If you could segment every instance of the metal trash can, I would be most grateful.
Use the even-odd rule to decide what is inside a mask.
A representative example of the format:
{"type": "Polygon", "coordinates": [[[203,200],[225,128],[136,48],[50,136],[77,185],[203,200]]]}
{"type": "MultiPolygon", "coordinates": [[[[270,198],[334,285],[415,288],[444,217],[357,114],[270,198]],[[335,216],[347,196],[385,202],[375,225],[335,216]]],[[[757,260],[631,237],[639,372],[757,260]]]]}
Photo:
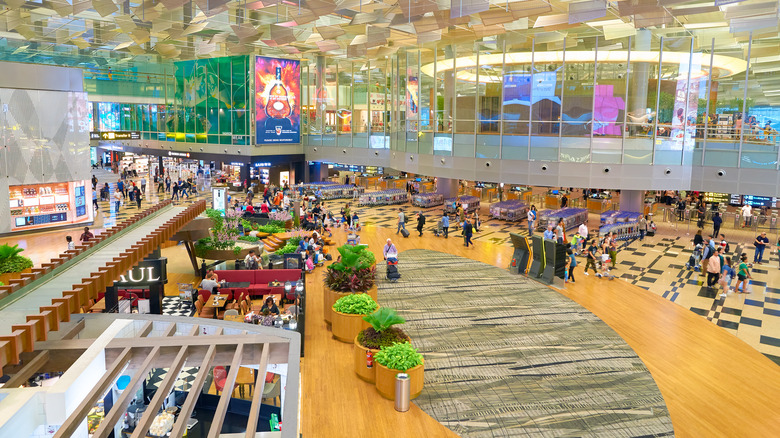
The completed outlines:
{"type": "Polygon", "coordinates": [[[399,373],[396,375],[395,390],[395,410],[401,412],[405,412],[409,410],[410,406],[410,379],[408,374],[404,373],[399,373]]]}

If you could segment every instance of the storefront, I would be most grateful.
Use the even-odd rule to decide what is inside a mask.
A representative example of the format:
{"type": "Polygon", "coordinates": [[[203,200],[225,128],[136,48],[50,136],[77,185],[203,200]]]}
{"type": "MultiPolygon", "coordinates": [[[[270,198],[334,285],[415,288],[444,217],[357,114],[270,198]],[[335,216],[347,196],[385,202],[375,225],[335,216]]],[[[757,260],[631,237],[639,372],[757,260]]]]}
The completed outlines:
{"type": "Polygon", "coordinates": [[[9,186],[11,231],[20,231],[33,230],[58,226],[83,223],[91,223],[94,218],[91,202],[92,192],[90,181],[73,181],[53,183],[9,186]]]}

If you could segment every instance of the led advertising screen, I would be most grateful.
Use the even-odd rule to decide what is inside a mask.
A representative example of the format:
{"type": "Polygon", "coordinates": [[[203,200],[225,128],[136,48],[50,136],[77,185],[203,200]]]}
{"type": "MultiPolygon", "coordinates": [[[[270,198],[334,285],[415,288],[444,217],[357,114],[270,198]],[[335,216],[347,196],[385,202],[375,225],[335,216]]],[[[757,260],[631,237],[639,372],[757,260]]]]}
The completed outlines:
{"type": "Polygon", "coordinates": [[[287,144],[300,143],[300,76],[299,61],[257,56],[255,66],[255,90],[256,120],[257,144],[287,144]]]}

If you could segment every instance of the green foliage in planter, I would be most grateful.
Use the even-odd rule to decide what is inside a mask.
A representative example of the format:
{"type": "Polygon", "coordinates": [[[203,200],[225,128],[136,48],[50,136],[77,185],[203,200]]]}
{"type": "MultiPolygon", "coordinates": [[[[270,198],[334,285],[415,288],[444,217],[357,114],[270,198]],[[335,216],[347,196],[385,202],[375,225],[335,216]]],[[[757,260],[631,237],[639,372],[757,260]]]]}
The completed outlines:
{"type": "Polygon", "coordinates": [[[241,253],[242,247],[236,246],[234,241],[218,242],[210,237],[197,240],[194,246],[196,257],[204,257],[209,251],[216,250],[232,250],[237,255],[241,253]]]}
{"type": "Polygon", "coordinates": [[[359,257],[359,261],[361,265],[366,265],[371,266],[375,264],[376,260],[375,256],[372,251],[365,250],[360,253],[359,257]]]}
{"type": "Polygon", "coordinates": [[[278,255],[282,255],[290,253],[294,253],[297,249],[299,245],[295,244],[287,243],[286,245],[281,248],[277,249],[274,253],[278,255]]]}
{"type": "Polygon", "coordinates": [[[283,233],[285,229],[286,231],[285,224],[286,226],[285,221],[279,220],[271,220],[265,225],[270,226],[274,226],[283,231],[278,231],[283,233]]]}
{"type": "Polygon", "coordinates": [[[343,297],[337,300],[332,307],[334,311],[347,314],[358,315],[367,315],[373,312],[377,309],[378,305],[373,299],[372,297],[364,293],[360,293],[358,294],[351,294],[343,297]]]}
{"type": "Polygon", "coordinates": [[[22,256],[17,254],[10,257],[0,258],[0,274],[13,273],[20,272],[26,269],[34,267],[32,260],[26,257],[22,256]]]}
{"type": "Polygon", "coordinates": [[[423,357],[411,343],[396,343],[392,345],[383,347],[374,356],[377,363],[391,369],[402,371],[406,371],[423,363],[423,357]]]}
{"type": "Polygon", "coordinates": [[[270,234],[282,233],[286,231],[283,225],[281,226],[274,224],[265,224],[267,225],[263,225],[256,228],[257,231],[270,234]]]}
{"type": "Polygon", "coordinates": [[[405,319],[398,315],[395,309],[389,308],[381,308],[376,311],[364,317],[363,320],[369,323],[376,332],[381,332],[387,330],[397,324],[401,324],[406,322],[405,319]]]}
{"type": "Polygon", "coordinates": [[[18,245],[19,244],[12,246],[5,244],[0,246],[0,260],[11,258],[16,256],[24,250],[23,248],[19,248],[18,245]]]}
{"type": "Polygon", "coordinates": [[[341,255],[340,261],[334,263],[329,266],[329,268],[337,271],[358,271],[369,267],[374,263],[369,260],[373,258],[373,254],[369,255],[363,255],[366,253],[370,253],[363,244],[355,246],[351,245],[342,245],[337,249],[341,255]]]}
{"type": "Polygon", "coordinates": [[[254,236],[245,235],[243,236],[239,236],[238,239],[239,240],[247,242],[251,242],[253,243],[259,241],[260,239],[254,236]]]}
{"type": "Polygon", "coordinates": [[[259,225],[246,219],[241,219],[241,224],[245,231],[248,230],[257,230],[259,225]]]}
{"type": "Polygon", "coordinates": [[[326,286],[332,290],[342,292],[364,292],[370,289],[374,284],[376,270],[373,266],[369,268],[361,269],[354,271],[340,271],[333,269],[329,266],[326,272],[324,281],[326,286]]]}
{"type": "Polygon", "coordinates": [[[292,238],[288,239],[287,244],[292,244],[296,246],[296,248],[299,244],[301,240],[301,238],[300,236],[296,236],[294,237],[290,237],[292,238]]]}
{"type": "Polygon", "coordinates": [[[0,286],[4,286],[4,283],[0,281],[0,286]]]}

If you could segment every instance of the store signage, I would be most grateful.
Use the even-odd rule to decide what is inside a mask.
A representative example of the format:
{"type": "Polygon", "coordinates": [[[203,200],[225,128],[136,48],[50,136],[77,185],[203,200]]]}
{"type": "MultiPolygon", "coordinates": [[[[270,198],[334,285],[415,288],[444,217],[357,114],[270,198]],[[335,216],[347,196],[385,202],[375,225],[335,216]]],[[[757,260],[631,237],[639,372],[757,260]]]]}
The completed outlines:
{"type": "Polygon", "coordinates": [[[109,131],[107,132],[90,132],[90,140],[141,140],[141,133],[138,131],[109,131]]]}
{"type": "Polygon", "coordinates": [[[226,208],[227,203],[226,199],[227,195],[225,188],[212,188],[212,201],[213,199],[212,207],[213,209],[224,212],[226,208]]]}
{"type": "Polygon", "coordinates": [[[256,114],[256,128],[257,144],[281,144],[300,143],[300,76],[299,61],[284,59],[263,57],[257,56],[255,62],[256,114]]]}
{"type": "Polygon", "coordinates": [[[190,157],[190,153],[186,152],[182,152],[168,151],[168,155],[170,156],[177,157],[183,157],[188,158],[190,157]]]}
{"type": "Polygon", "coordinates": [[[245,164],[246,163],[236,162],[231,162],[230,165],[235,166],[244,166],[245,164]]]}
{"type": "Polygon", "coordinates": [[[253,164],[256,167],[271,167],[272,164],[269,162],[258,162],[253,164]]]}
{"type": "Polygon", "coordinates": [[[152,284],[163,284],[167,283],[167,258],[159,258],[157,259],[150,259],[141,261],[134,267],[120,276],[119,280],[115,282],[115,286],[122,287],[131,287],[148,286],[152,284]]]}

